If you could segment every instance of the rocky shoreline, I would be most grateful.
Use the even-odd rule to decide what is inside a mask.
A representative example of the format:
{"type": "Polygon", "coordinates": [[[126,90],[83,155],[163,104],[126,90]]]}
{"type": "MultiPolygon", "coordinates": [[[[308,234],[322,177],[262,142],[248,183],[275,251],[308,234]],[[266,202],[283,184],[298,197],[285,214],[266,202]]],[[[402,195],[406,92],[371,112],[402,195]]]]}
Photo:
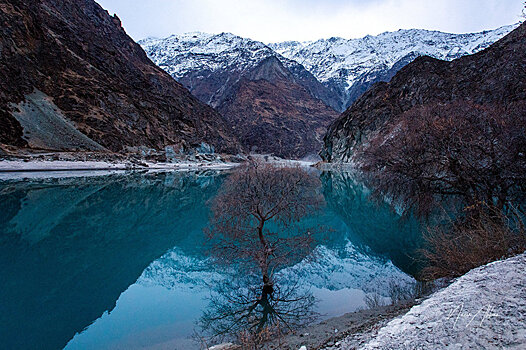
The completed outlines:
{"type": "MultiPolygon", "coordinates": [[[[472,270],[449,285],[424,298],[407,305],[394,305],[362,310],[326,320],[299,330],[295,334],[291,334],[265,345],[264,349],[303,350],[399,349],[440,349],[503,348],[522,349],[526,344],[526,295],[523,287],[526,282],[523,271],[526,266],[526,252],[524,254],[488,264],[472,270]]],[[[239,346],[232,344],[222,344],[209,348],[215,350],[241,350],[239,346]]]]}

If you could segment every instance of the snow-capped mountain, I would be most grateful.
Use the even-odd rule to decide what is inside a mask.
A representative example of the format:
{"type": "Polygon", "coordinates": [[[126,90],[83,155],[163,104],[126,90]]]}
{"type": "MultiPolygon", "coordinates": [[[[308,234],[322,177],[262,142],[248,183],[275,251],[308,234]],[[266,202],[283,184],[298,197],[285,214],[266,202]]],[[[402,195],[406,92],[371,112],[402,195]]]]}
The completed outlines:
{"type": "Polygon", "coordinates": [[[302,66],[295,61],[286,58],[280,55],[263,43],[228,33],[211,34],[195,32],[178,35],[173,35],[164,39],[150,38],[138,41],[153,62],[159,66],[188,88],[196,97],[216,108],[221,102],[229,87],[235,83],[243,76],[255,69],[262,62],[270,57],[275,57],[292,73],[296,82],[307,90],[316,98],[323,100],[326,104],[335,108],[337,104],[335,96],[310,73],[302,66]]]}
{"type": "Polygon", "coordinates": [[[468,54],[474,54],[486,48],[516,28],[518,24],[505,26],[494,30],[477,33],[461,34],[454,34],[432,31],[415,29],[386,32],[377,36],[368,36],[358,39],[345,39],[336,37],[309,42],[287,42],[268,44],[274,51],[285,57],[301,64],[321,82],[330,88],[340,92],[340,99],[344,110],[376,81],[388,81],[397,71],[417,57],[425,55],[444,60],[452,60],[468,54]]]}
{"type": "Polygon", "coordinates": [[[263,59],[275,54],[269,47],[260,42],[236,36],[230,33],[212,34],[197,32],[192,32],[179,35],[174,35],[163,39],[149,38],[139,42],[153,61],[177,79],[197,70],[205,70],[214,71],[228,69],[241,72],[254,67],[263,59]]]}
{"type": "Polygon", "coordinates": [[[213,106],[217,106],[225,92],[225,87],[237,80],[268,57],[276,57],[314,97],[321,99],[328,105],[340,111],[344,110],[376,81],[389,81],[398,70],[419,56],[425,55],[444,60],[451,60],[483,50],[513,30],[518,25],[509,25],[494,30],[467,34],[453,34],[434,31],[415,29],[386,32],[377,36],[368,36],[358,39],[331,38],[308,42],[298,42],[292,41],[267,44],[227,33],[217,34],[209,34],[197,32],[171,36],[163,39],[148,38],[139,42],[152,60],[193,92],[201,100],[213,106]],[[319,86],[318,82],[322,83],[325,89],[319,86]],[[211,76],[215,82],[210,84],[211,76]]]}
{"type": "MultiPolygon", "coordinates": [[[[502,107],[516,106],[519,110],[526,99],[525,91],[526,73],[525,65],[526,57],[526,23],[524,23],[503,38],[484,50],[473,55],[465,56],[450,62],[428,57],[421,57],[405,67],[394,76],[388,84],[377,84],[362,96],[331,125],[324,139],[324,146],[320,155],[326,162],[360,162],[357,150],[371,145],[371,138],[375,137],[378,142],[382,142],[380,138],[388,139],[392,137],[387,126],[394,122],[400,122],[404,114],[411,110],[443,104],[464,103],[469,100],[481,106],[502,107]]],[[[476,45],[472,50],[479,50],[476,45]]]]}
{"type": "Polygon", "coordinates": [[[337,95],[322,84],[301,65],[278,54],[263,43],[225,33],[214,35],[199,33],[192,33],[161,39],[147,39],[140,43],[153,61],[188,88],[196,97],[214,107],[224,116],[238,140],[248,149],[260,153],[270,153],[287,158],[298,158],[317,153],[321,147],[321,140],[328,126],[338,115],[338,106],[337,95]]]}
{"type": "Polygon", "coordinates": [[[311,42],[288,42],[268,44],[237,36],[229,33],[211,34],[197,32],[171,36],[163,39],[150,38],[139,42],[152,60],[190,90],[196,97],[217,109],[224,117],[244,147],[259,153],[269,153],[288,158],[298,158],[318,152],[322,138],[328,125],[336,118],[337,112],[342,112],[377,81],[388,81],[403,67],[418,57],[425,55],[444,60],[450,60],[481,51],[514,29],[517,25],[510,25],[495,30],[469,34],[453,34],[415,29],[390,32],[358,39],[329,38],[311,42]]]}

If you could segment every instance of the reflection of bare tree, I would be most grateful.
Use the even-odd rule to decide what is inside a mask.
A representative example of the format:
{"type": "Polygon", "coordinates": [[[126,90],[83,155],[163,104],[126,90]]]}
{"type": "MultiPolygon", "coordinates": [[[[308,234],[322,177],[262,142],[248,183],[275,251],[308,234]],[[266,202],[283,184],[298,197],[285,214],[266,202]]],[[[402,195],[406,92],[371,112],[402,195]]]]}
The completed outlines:
{"type": "Polygon", "coordinates": [[[220,342],[226,339],[234,339],[244,346],[256,347],[269,340],[278,338],[285,332],[293,331],[299,327],[313,321],[317,315],[313,312],[314,297],[304,288],[295,283],[288,281],[281,283],[261,283],[260,276],[252,274],[248,276],[235,277],[230,281],[217,286],[210,300],[209,306],[199,321],[199,325],[210,342],[220,342]]]}
{"type": "Polygon", "coordinates": [[[212,244],[213,255],[219,263],[225,264],[237,271],[232,281],[218,286],[209,308],[201,320],[201,326],[210,338],[241,337],[249,340],[253,345],[312,320],[313,297],[295,282],[278,283],[276,271],[308,255],[313,247],[313,230],[300,224],[301,219],[319,209],[323,202],[319,189],[319,180],[298,167],[281,167],[265,163],[254,162],[241,167],[226,180],[212,204],[212,219],[208,234],[212,244]]]}

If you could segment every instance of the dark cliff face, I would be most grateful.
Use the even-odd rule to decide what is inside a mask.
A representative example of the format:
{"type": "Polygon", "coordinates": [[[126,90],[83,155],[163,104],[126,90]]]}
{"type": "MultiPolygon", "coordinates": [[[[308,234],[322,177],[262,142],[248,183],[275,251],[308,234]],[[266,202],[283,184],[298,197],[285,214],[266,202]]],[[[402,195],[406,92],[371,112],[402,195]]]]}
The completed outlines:
{"type": "Polygon", "coordinates": [[[165,145],[195,146],[203,141],[213,145],[221,152],[237,152],[239,147],[220,115],[211,108],[193,97],[187,90],[149,60],[144,52],[124,31],[118,18],[111,16],[92,0],[0,0],[0,144],[49,149],[90,149],[122,151],[128,146],[144,146],[161,150],[165,145]],[[43,125],[46,130],[39,135],[43,125]]]}
{"type": "Polygon", "coordinates": [[[324,139],[324,146],[320,154],[326,162],[351,162],[356,148],[366,142],[371,134],[380,129],[387,121],[397,117],[414,107],[434,103],[446,103],[462,100],[466,100],[478,104],[506,104],[526,100],[526,23],[487,49],[476,54],[448,62],[426,57],[420,57],[400,70],[389,83],[377,83],[360,98],[331,125],[324,139]]]}
{"type": "Polygon", "coordinates": [[[321,140],[329,123],[336,118],[338,114],[320,100],[313,97],[310,92],[298,83],[292,74],[277,58],[271,57],[261,62],[257,67],[243,77],[235,84],[226,91],[224,96],[217,108],[232,126],[233,132],[245,148],[260,153],[269,153],[286,158],[299,158],[317,153],[321,147],[321,140]]]}

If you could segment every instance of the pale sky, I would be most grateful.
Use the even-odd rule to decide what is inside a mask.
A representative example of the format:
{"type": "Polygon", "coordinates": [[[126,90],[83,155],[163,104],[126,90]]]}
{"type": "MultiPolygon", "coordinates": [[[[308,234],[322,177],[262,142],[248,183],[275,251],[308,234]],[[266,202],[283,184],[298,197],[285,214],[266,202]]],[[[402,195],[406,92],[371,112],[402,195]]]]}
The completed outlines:
{"type": "Polygon", "coordinates": [[[137,41],[150,36],[161,37],[195,31],[214,33],[228,32],[268,43],[289,40],[305,41],[336,36],[347,38],[358,38],[368,34],[376,35],[386,31],[415,28],[458,33],[473,32],[492,29],[505,25],[516,23],[520,20],[521,10],[524,6],[524,0],[95,0],[112,14],[117,13],[129,35],[137,41]]]}

